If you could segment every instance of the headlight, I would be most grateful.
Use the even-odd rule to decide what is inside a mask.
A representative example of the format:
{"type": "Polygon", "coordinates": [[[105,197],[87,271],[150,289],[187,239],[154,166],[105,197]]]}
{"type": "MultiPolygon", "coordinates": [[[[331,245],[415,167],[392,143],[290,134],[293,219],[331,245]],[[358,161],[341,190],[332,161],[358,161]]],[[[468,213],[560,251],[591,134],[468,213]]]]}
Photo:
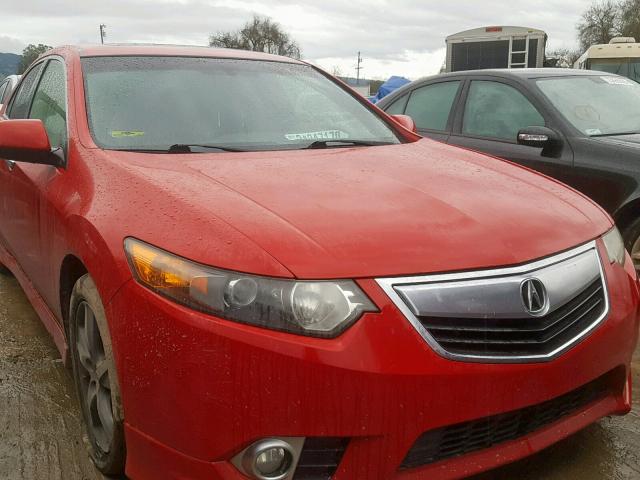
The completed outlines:
{"type": "Polygon", "coordinates": [[[624,265],[625,259],[625,248],[623,239],[618,229],[615,227],[602,237],[610,262],[612,263],[616,262],[620,265],[624,265]]]}
{"type": "Polygon", "coordinates": [[[192,262],[132,238],[126,238],[125,249],[134,277],[139,283],[160,294],[188,307],[227,319],[271,329],[281,330],[304,335],[324,337],[335,337],[367,311],[377,311],[376,307],[352,280],[326,281],[300,281],[263,277],[212,268],[192,262]]]}

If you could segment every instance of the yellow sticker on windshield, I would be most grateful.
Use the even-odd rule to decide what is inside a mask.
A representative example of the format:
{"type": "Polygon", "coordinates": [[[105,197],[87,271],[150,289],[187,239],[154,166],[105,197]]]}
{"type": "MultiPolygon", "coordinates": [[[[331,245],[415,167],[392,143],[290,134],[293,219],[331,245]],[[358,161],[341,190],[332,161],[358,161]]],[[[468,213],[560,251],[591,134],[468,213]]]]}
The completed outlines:
{"type": "Polygon", "coordinates": [[[146,133],[142,131],[112,131],[110,135],[114,138],[129,137],[138,137],[142,136],[146,133]]]}

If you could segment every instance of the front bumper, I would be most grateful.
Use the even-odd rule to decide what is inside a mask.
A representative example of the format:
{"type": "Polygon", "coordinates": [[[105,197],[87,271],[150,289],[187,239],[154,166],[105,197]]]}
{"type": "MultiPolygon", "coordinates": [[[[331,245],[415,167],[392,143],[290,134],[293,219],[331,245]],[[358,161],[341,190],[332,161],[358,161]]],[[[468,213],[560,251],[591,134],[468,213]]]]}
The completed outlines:
{"type": "Polygon", "coordinates": [[[605,265],[610,305],[609,317],[585,339],[551,362],[541,363],[503,364],[465,363],[444,358],[434,353],[374,280],[360,280],[360,285],[380,308],[379,314],[367,314],[337,339],[327,340],[301,337],[242,325],[194,312],[165,300],[130,280],[107,307],[125,414],[128,456],[127,473],[132,479],[243,479],[229,459],[254,441],[266,437],[346,437],[350,441],[333,479],[438,479],[459,478],[521,458],[543,448],[608,414],[623,414],[630,410],[630,384],[622,381],[602,397],[550,424],[515,440],[422,467],[399,469],[412,444],[425,432],[538,404],[563,395],[612,371],[623,380],[629,378],[629,364],[638,336],[638,288],[632,268],[605,265]]]}

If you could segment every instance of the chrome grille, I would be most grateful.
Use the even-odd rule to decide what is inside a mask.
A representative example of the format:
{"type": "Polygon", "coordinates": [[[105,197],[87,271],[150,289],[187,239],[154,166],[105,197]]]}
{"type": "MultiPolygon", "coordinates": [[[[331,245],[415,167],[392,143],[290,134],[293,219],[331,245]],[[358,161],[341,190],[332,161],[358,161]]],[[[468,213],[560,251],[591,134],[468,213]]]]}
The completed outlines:
{"type": "Polygon", "coordinates": [[[594,242],[568,252],[528,264],[496,270],[386,279],[379,279],[378,282],[427,342],[440,354],[449,358],[469,361],[510,362],[543,361],[552,358],[574,345],[603,320],[608,312],[608,298],[599,256],[594,242]],[[544,309],[528,310],[525,285],[532,280],[543,286],[544,309]]]}
{"type": "Polygon", "coordinates": [[[604,292],[601,280],[598,279],[565,305],[552,313],[542,317],[534,318],[523,326],[522,319],[507,319],[473,318],[456,319],[418,316],[419,321],[442,347],[450,352],[462,355],[530,355],[543,354],[559,347],[582,331],[601,315],[605,307],[604,292]]]}

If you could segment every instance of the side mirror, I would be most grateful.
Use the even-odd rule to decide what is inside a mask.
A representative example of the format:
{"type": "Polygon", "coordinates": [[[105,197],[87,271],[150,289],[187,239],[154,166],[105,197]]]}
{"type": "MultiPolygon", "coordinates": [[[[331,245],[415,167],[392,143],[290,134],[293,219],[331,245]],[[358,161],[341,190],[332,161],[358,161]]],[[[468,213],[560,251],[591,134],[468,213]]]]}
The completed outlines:
{"type": "Polygon", "coordinates": [[[537,148],[548,149],[558,146],[560,143],[560,137],[555,131],[549,128],[540,126],[532,126],[520,130],[517,135],[517,143],[521,145],[537,148]]]}
{"type": "Polygon", "coordinates": [[[417,133],[417,129],[416,125],[414,121],[410,116],[397,114],[398,115],[391,115],[392,118],[403,127],[408,130],[414,132],[412,133],[417,133]]]}
{"type": "Polygon", "coordinates": [[[50,165],[59,167],[64,165],[64,158],[60,148],[52,150],[47,133],[41,120],[37,119],[18,119],[14,120],[6,120],[0,121],[0,158],[22,162],[50,165]]]}

